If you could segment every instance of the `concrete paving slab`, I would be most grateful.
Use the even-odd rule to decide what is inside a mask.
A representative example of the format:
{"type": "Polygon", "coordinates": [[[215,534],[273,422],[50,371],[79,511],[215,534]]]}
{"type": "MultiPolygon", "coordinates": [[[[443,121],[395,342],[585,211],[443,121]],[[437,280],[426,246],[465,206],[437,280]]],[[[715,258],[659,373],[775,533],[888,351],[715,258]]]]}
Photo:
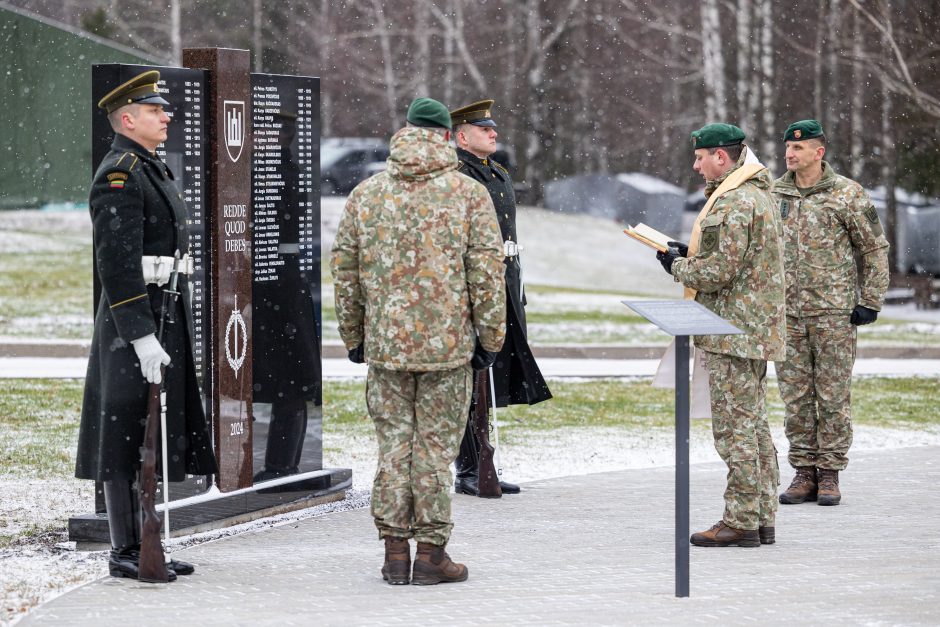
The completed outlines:
{"type": "MultiPolygon", "coordinates": [[[[491,501],[461,495],[454,498],[455,531],[448,552],[470,567],[469,582],[426,587],[386,585],[379,573],[383,553],[367,510],[346,511],[199,545],[174,555],[198,564],[197,574],[163,586],[106,578],[90,583],[37,608],[20,623],[26,625],[198,624],[203,625],[566,625],[687,624],[694,625],[873,624],[936,625],[940,620],[940,509],[940,446],[856,453],[842,478],[843,502],[839,507],[781,506],[777,522],[777,543],[752,549],[691,547],[691,598],[674,598],[673,507],[673,468],[641,469],[525,483],[522,494],[491,501]]],[[[720,518],[725,469],[720,463],[692,466],[692,530],[706,529],[720,518]]],[[[792,473],[784,468],[782,479],[786,485],[792,473]]]]}

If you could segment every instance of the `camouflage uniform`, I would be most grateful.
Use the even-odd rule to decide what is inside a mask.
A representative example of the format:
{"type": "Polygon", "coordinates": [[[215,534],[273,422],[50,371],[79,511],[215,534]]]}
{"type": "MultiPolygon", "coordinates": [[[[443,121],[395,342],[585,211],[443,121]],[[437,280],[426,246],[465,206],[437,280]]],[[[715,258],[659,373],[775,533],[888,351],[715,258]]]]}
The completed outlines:
{"type": "MultiPolygon", "coordinates": [[[[695,337],[695,345],[705,351],[709,370],[713,428],[716,449],[729,468],[725,497],[724,524],[737,529],[754,530],[761,526],[774,526],[777,503],[776,491],[779,484],[779,470],[764,407],[766,360],[783,358],[785,349],[783,246],[781,230],[769,192],[771,180],[765,171],[720,197],[702,221],[698,252],[691,258],[677,258],[672,267],[672,274],[686,286],[697,290],[696,301],[744,331],[741,335],[695,337]]],[[[743,164],[744,154],[734,167],[718,179],[709,182],[705,194],[710,195],[726,177],[743,164]]]]}
{"type": "Polygon", "coordinates": [[[449,465],[455,458],[471,396],[472,372],[468,365],[473,353],[476,330],[485,349],[497,352],[504,341],[506,321],[502,242],[491,199],[483,186],[458,173],[456,153],[442,136],[427,128],[407,127],[392,136],[387,170],[361,183],[350,195],[338,228],[331,259],[339,331],[348,350],[363,344],[369,367],[367,394],[368,411],[375,424],[380,449],[371,510],[380,535],[410,538],[437,545],[446,544],[451,530],[449,465]]]}
{"type": "Polygon", "coordinates": [[[856,303],[879,312],[888,284],[888,245],[876,211],[864,189],[858,183],[837,174],[824,160],[822,179],[803,194],[796,187],[794,173],[788,172],[774,183],[773,192],[784,228],[787,289],[786,305],[788,342],[786,360],[776,363],[781,395],[785,404],[785,431],[790,444],[788,460],[795,467],[813,466],[831,470],[843,470],[848,463],[847,453],[852,441],[850,386],[856,351],[856,330],[849,320],[856,303]],[[856,255],[860,256],[860,273],[856,265],[856,255]]]}

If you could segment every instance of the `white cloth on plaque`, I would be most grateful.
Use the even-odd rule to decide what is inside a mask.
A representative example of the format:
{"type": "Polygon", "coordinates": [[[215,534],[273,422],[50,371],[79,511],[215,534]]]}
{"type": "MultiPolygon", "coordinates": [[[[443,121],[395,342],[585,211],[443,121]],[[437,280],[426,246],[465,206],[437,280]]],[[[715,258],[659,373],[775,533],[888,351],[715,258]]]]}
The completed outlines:
{"type": "MultiPolygon", "coordinates": [[[[711,419],[709,376],[705,360],[704,352],[692,346],[690,350],[692,362],[692,373],[690,391],[690,419],[711,419]]],[[[674,389],[676,376],[675,367],[676,353],[675,339],[672,340],[658,366],[652,382],[652,387],[674,389]]]]}

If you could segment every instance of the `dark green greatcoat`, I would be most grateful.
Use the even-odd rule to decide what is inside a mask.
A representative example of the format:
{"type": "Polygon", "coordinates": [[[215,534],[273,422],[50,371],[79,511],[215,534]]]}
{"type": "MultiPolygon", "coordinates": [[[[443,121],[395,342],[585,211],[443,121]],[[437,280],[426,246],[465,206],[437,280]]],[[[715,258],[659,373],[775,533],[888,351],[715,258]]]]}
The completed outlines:
{"type": "MultiPolygon", "coordinates": [[[[76,477],[95,480],[132,479],[140,465],[140,450],[146,418],[149,385],[143,376],[131,341],[156,332],[162,304],[163,288],[144,283],[141,255],[173,256],[175,251],[188,252],[187,210],[169,169],[158,157],[125,136],[118,134],[94,176],[89,201],[93,230],[94,261],[101,286],[85,386],[76,463],[76,477]]],[[[195,373],[191,349],[189,309],[183,302],[189,295],[188,281],[180,274],[179,292],[183,295],[171,309],[172,323],[166,324],[162,344],[172,360],[165,370],[165,387],[167,394],[168,478],[172,481],[183,480],[185,474],[211,474],[217,470],[195,373]]]]}
{"type": "MultiPolygon", "coordinates": [[[[534,404],[553,398],[527,343],[525,311],[525,298],[522,281],[522,267],[518,256],[505,258],[505,279],[507,295],[507,320],[506,339],[493,367],[493,375],[497,406],[503,407],[514,404],[534,404]]],[[[482,183],[489,193],[494,205],[503,239],[518,242],[516,231],[516,206],[512,181],[508,171],[501,165],[490,159],[482,159],[463,149],[457,148],[460,172],[482,183]]]]}

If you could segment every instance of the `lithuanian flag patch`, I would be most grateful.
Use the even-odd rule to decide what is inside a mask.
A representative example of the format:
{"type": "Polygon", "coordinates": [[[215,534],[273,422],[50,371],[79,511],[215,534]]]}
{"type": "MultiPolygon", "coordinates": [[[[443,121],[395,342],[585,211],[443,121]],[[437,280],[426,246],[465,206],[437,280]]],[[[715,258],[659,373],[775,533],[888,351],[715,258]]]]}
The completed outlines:
{"type": "Polygon", "coordinates": [[[127,178],[127,174],[122,172],[115,172],[107,174],[107,177],[110,184],[110,188],[123,189],[127,178]]]}

